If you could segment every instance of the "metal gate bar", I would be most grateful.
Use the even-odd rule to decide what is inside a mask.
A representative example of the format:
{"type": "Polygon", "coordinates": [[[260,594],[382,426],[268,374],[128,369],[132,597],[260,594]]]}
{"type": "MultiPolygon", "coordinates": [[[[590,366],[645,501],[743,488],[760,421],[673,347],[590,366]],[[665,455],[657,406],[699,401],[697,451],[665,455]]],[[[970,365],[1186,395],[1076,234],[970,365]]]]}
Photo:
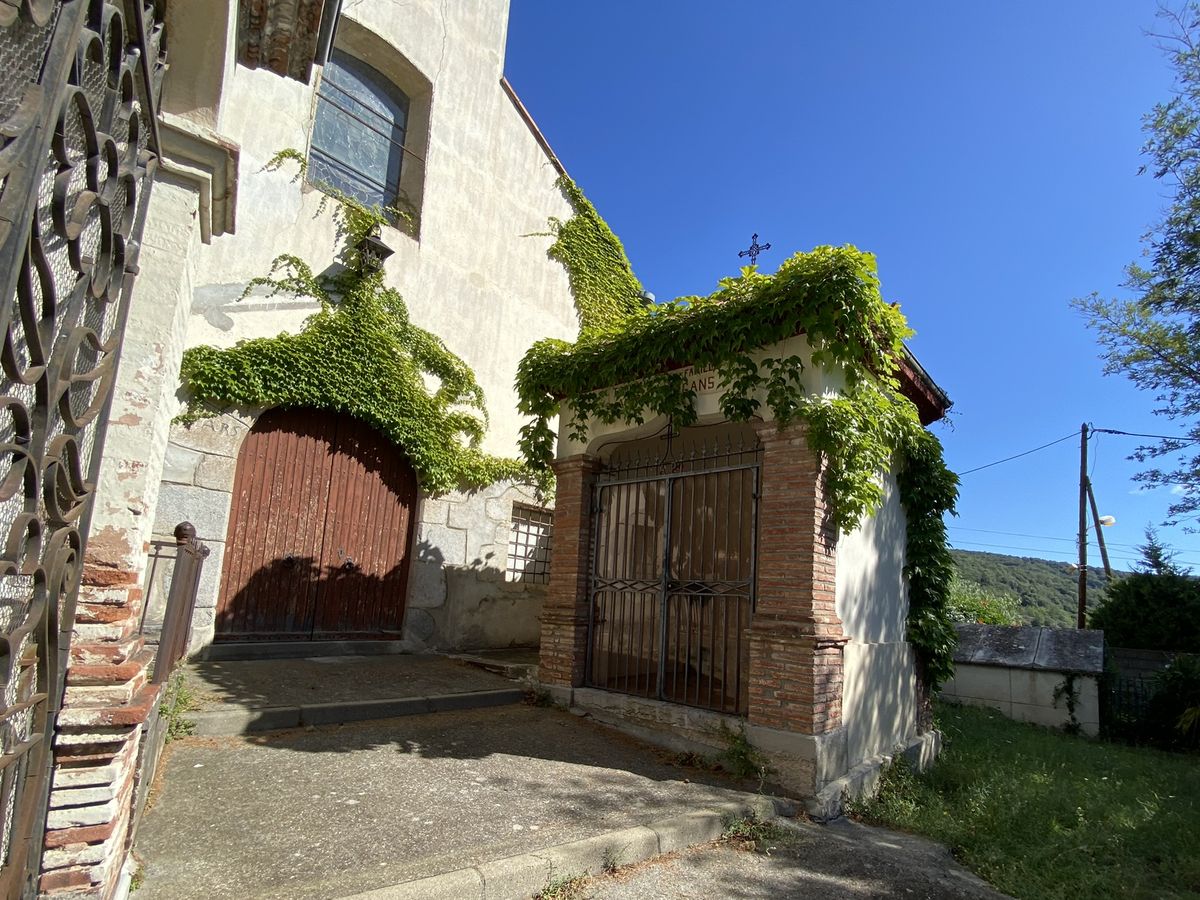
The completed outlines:
{"type": "Polygon", "coordinates": [[[754,606],[756,527],[760,453],[757,446],[733,446],[728,441],[724,449],[693,451],[689,456],[611,464],[599,477],[594,490],[587,681],[590,686],[732,713],[746,711],[744,637],[754,606]]]}

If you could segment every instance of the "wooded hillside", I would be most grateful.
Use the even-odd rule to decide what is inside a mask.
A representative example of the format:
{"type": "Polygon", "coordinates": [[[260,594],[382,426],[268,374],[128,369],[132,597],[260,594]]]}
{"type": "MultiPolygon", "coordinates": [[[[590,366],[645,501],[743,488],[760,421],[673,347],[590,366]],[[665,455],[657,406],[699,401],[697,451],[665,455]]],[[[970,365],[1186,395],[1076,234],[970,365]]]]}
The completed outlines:
{"type": "MultiPolygon", "coordinates": [[[[979,583],[986,588],[1013,593],[1020,597],[1022,619],[1027,624],[1074,628],[1076,620],[1078,575],[1067,563],[1048,560],[955,549],[951,551],[962,579],[979,583]]],[[[1105,579],[1101,570],[1090,570],[1088,581],[1088,609],[1094,608],[1102,598],[1105,579]]]]}

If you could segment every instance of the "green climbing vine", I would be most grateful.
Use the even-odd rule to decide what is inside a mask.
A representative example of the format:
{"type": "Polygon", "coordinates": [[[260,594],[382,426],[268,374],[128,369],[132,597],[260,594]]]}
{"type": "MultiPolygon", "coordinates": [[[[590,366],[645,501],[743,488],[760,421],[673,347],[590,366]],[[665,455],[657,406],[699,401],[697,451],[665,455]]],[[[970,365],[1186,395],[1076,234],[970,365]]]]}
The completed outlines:
{"type": "MultiPolygon", "coordinates": [[[[550,422],[562,412],[571,439],[585,441],[592,422],[642,424],[649,416],[669,416],[678,427],[694,423],[696,396],[685,375],[684,367],[716,371],[722,389],[721,412],[732,421],[745,421],[768,412],[780,424],[803,420],[811,447],[825,458],[833,519],[844,533],[877,509],[884,496],[880,473],[898,467],[901,499],[909,515],[908,574],[910,582],[909,638],[922,656],[926,675],[935,686],[951,672],[954,633],[945,604],[951,566],[942,516],[953,511],[958,481],[942,462],[940,443],[921,426],[915,407],[899,393],[898,366],[909,329],[899,308],[882,300],[874,257],[853,247],[821,247],[788,258],[772,276],[748,266],[739,277],[721,280],[718,291],[706,297],[686,297],[648,309],[618,303],[621,297],[637,298],[626,261],[623,268],[589,242],[570,243],[561,239],[574,220],[558,227],[559,240],[551,250],[567,265],[583,325],[576,344],[554,339],[539,341],[524,355],[517,376],[519,410],[531,418],[522,431],[521,450],[532,466],[546,466],[554,453],[556,436],[550,422]],[[844,383],[838,391],[811,391],[803,380],[810,365],[817,372],[840,372],[844,383]],[[772,356],[763,350],[803,333],[811,352],[772,356]]],[[[591,204],[586,206],[588,226],[596,235],[591,204]]]]}
{"type": "Polygon", "coordinates": [[[906,512],[907,530],[905,573],[909,587],[908,639],[917,650],[927,682],[932,690],[954,675],[953,652],[957,642],[957,635],[948,611],[949,590],[955,571],[955,564],[948,548],[945,515],[954,514],[958,493],[958,476],[945,466],[941,442],[931,433],[923,429],[911,435],[904,448],[897,476],[900,498],[906,512]]]}
{"type": "Polygon", "coordinates": [[[644,314],[641,284],[634,274],[621,242],[573,180],[564,174],[557,182],[573,209],[573,216],[566,221],[550,219],[551,233],[556,239],[548,250],[548,255],[562,263],[566,269],[579,317],[582,334],[604,334],[619,330],[632,317],[644,314]]]}
{"type": "MultiPolygon", "coordinates": [[[[337,274],[317,276],[305,261],[294,255],[279,255],[268,275],[250,280],[246,293],[263,286],[271,293],[315,299],[321,306],[299,333],[242,341],[225,350],[203,345],[185,351],[180,372],[189,396],[181,420],[186,424],[231,407],[308,407],[348,413],[371,425],[404,450],[425,490],[435,494],[462,486],[481,486],[502,479],[534,481],[545,488],[548,474],[532,471],[523,461],[487,455],[478,448],[488,426],[484,394],[469,366],[447,348],[440,338],[412,323],[400,293],[384,284],[382,271],[362,265],[356,245],[379,225],[390,220],[388,211],[369,208],[342,194],[335,213],[344,248],[337,274]]],[[[294,158],[285,150],[272,163],[294,158]]]]}

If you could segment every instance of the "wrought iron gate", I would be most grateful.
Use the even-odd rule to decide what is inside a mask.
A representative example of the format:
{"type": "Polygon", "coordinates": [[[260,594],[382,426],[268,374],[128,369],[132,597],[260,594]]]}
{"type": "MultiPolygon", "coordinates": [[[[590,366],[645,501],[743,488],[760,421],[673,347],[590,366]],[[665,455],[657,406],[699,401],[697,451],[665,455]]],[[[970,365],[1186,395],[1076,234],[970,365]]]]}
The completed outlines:
{"type": "Polygon", "coordinates": [[[27,896],[35,891],[49,787],[53,730],[60,701],[94,487],[148,194],[148,180],[157,161],[156,100],[163,70],[161,10],[153,0],[0,0],[0,291],[0,367],[0,686],[0,897],[27,896]]]}
{"type": "Polygon", "coordinates": [[[728,441],[722,446],[699,447],[675,457],[668,448],[665,459],[636,457],[614,463],[601,472],[594,487],[587,683],[592,686],[731,713],[744,713],[746,706],[747,645],[743,637],[753,614],[755,591],[756,528],[760,454],[756,442],[735,445],[728,441]]]}

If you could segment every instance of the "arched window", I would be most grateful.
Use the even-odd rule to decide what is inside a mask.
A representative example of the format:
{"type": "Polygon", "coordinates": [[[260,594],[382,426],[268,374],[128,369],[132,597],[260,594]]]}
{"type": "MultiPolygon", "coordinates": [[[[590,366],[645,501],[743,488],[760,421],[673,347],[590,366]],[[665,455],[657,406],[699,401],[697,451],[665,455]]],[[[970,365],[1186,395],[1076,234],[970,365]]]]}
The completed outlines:
{"type": "Polygon", "coordinates": [[[393,206],[399,194],[409,110],[409,98],[376,69],[335,48],[326,63],[318,92],[318,102],[309,160],[308,176],[310,180],[335,188],[367,205],[393,206]]]}

